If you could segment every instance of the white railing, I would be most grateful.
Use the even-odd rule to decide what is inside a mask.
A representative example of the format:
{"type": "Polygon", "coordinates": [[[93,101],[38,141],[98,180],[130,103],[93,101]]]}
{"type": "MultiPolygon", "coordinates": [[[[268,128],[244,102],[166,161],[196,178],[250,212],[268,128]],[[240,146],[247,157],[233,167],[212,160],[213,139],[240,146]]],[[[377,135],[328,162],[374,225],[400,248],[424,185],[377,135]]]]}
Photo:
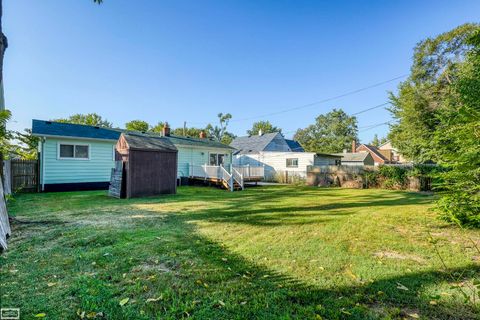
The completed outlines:
{"type": "Polygon", "coordinates": [[[240,186],[243,191],[244,188],[244,180],[243,176],[240,172],[235,169],[237,168],[232,167],[232,174],[233,178],[240,186]]]}
{"type": "Polygon", "coordinates": [[[225,182],[228,187],[229,191],[233,191],[233,183],[232,174],[229,173],[224,167],[220,166],[220,171],[221,179],[225,182]]]}
{"type": "Polygon", "coordinates": [[[253,178],[264,178],[264,167],[262,166],[255,166],[245,165],[243,166],[234,166],[233,168],[239,172],[243,177],[244,179],[253,178]]]}
{"type": "Polygon", "coordinates": [[[189,173],[190,177],[198,177],[207,179],[210,178],[220,179],[221,175],[219,170],[220,166],[199,165],[190,165],[190,171],[189,169],[190,175],[189,173]]]}

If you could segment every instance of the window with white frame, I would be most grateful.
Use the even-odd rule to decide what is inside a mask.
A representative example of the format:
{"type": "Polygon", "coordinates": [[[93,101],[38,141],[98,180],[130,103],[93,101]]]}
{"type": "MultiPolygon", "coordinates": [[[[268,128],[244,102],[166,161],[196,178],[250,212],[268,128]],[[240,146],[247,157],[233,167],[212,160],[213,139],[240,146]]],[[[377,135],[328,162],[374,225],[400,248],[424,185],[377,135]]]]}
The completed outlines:
{"type": "Polygon", "coordinates": [[[218,166],[220,165],[224,165],[225,157],[226,155],[224,154],[210,153],[209,158],[209,165],[214,165],[218,166]]]}
{"type": "Polygon", "coordinates": [[[66,144],[62,143],[60,144],[59,145],[59,159],[85,159],[83,160],[89,159],[89,145],[71,144],[66,144]]]}
{"type": "Polygon", "coordinates": [[[286,167],[289,168],[298,168],[298,158],[287,158],[286,161],[286,167]]]}

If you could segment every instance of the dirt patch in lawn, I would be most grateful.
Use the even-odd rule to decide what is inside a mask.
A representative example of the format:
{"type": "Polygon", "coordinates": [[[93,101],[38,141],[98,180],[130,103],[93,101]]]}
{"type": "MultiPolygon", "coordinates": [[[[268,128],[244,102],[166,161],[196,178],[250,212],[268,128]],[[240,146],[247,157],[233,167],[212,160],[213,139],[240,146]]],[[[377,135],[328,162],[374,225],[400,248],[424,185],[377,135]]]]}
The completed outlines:
{"type": "Polygon", "coordinates": [[[374,256],[381,259],[387,258],[388,259],[409,260],[411,260],[420,263],[426,263],[425,259],[420,256],[412,254],[401,253],[393,251],[382,251],[374,253],[374,256]]]}

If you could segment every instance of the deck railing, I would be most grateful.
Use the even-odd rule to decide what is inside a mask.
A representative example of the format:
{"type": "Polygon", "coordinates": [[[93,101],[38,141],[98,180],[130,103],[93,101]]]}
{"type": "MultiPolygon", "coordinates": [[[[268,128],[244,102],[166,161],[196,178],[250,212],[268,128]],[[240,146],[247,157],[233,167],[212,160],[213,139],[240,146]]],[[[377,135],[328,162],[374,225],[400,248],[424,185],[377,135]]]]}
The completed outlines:
{"type": "Polygon", "coordinates": [[[232,167],[232,174],[233,178],[238,184],[243,191],[244,188],[244,178],[242,174],[238,171],[237,171],[235,167],[232,167]]]}
{"type": "Polygon", "coordinates": [[[264,178],[264,167],[262,166],[254,166],[246,165],[242,166],[234,165],[233,168],[239,172],[244,178],[244,179],[257,178],[264,178]]]}

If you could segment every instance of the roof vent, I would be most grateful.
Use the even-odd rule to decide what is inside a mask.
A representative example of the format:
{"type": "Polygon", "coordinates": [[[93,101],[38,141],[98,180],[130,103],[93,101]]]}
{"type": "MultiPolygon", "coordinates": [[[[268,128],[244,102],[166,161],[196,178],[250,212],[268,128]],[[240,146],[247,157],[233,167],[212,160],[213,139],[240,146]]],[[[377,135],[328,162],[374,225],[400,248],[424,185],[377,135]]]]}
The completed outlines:
{"type": "Polygon", "coordinates": [[[261,136],[263,135],[263,131],[261,128],[258,132],[258,135],[261,136]]]}
{"type": "Polygon", "coordinates": [[[93,128],[98,129],[99,129],[99,126],[96,126],[93,128]]]}
{"type": "Polygon", "coordinates": [[[49,125],[52,124],[52,123],[53,122],[49,121],[44,122],[49,125]]]}

